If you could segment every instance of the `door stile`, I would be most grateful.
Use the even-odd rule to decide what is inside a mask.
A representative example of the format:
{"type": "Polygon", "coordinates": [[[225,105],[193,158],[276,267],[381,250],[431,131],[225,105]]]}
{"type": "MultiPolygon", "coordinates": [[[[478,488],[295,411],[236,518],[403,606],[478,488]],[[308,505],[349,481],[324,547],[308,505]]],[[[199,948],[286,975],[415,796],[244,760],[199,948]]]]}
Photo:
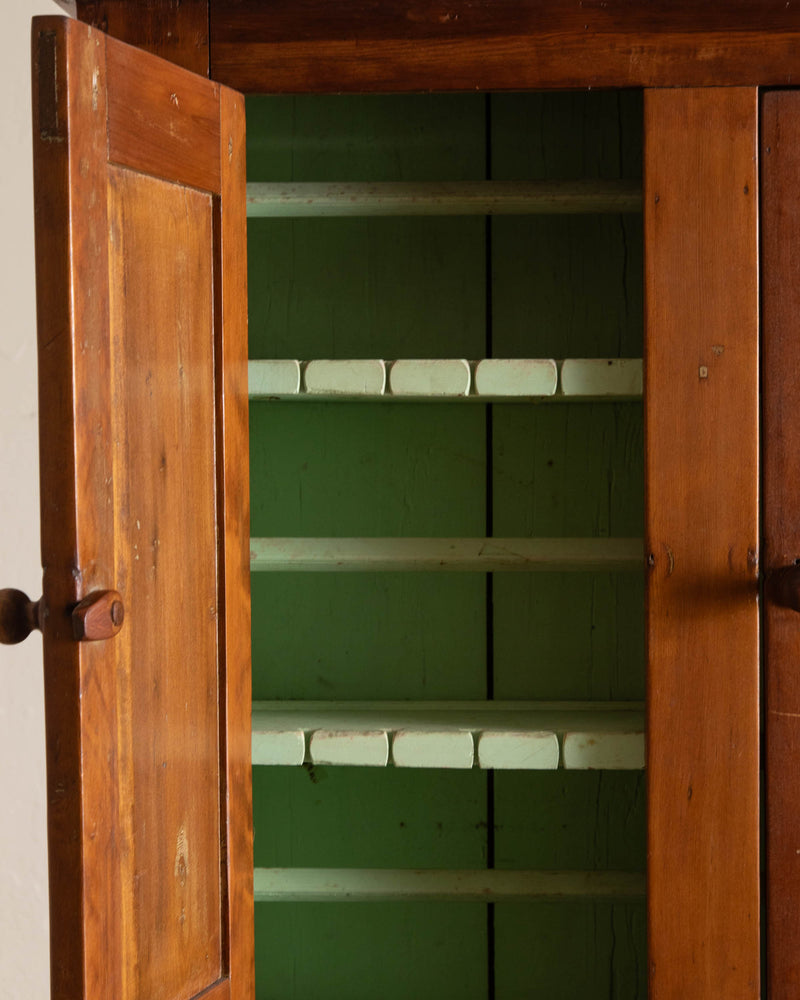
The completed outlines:
{"type": "Polygon", "coordinates": [[[246,924],[234,916],[253,912],[253,824],[251,774],[250,563],[250,497],[249,474],[247,278],[245,175],[245,111],[242,95],[220,87],[220,139],[221,197],[216,201],[215,279],[218,283],[215,350],[217,370],[218,499],[220,591],[221,598],[220,631],[224,720],[220,731],[226,735],[226,745],[220,749],[225,769],[228,815],[223,817],[229,878],[225,886],[228,920],[222,919],[235,997],[251,995],[254,989],[254,929],[252,919],[246,924]]]}
{"type": "Polygon", "coordinates": [[[645,340],[646,550],[650,567],[647,606],[648,692],[648,925],[651,998],[757,997],[759,993],[759,634],[758,601],[759,371],[757,89],[745,88],[645,91],[645,340]]]}
{"type": "Polygon", "coordinates": [[[800,985],[800,843],[797,831],[800,801],[796,765],[800,757],[800,678],[797,671],[800,652],[800,627],[797,601],[792,599],[800,551],[800,464],[800,419],[796,410],[800,391],[800,293],[800,199],[797,182],[800,165],[800,95],[795,91],[774,91],[763,94],[762,111],[763,385],[764,495],[764,558],[766,578],[764,617],[765,694],[766,854],[767,983],[772,1000],[788,1000],[797,996],[800,985]],[[779,582],[783,575],[787,586],[782,594],[779,582]]]}
{"type": "Polygon", "coordinates": [[[35,23],[33,37],[34,172],[36,189],[42,193],[36,204],[37,265],[49,280],[37,282],[42,520],[45,697],[47,734],[49,871],[51,911],[51,979],[54,996],[122,995],[117,961],[103,961],[103,955],[116,955],[122,947],[120,912],[113,902],[113,872],[119,857],[118,823],[99,822],[100,817],[119,816],[118,787],[98,784],[91,776],[109,773],[109,755],[115,755],[117,724],[117,686],[107,683],[109,668],[98,645],[75,643],[67,610],[93,590],[114,588],[113,567],[99,555],[109,537],[113,551],[114,521],[109,505],[93,502],[96,488],[111,481],[111,452],[101,424],[111,399],[108,379],[92,377],[110,364],[109,315],[106,242],[108,227],[105,197],[105,129],[105,37],[95,32],[92,45],[83,45],[59,18],[35,23]],[[88,439],[73,434],[76,421],[86,421],[91,429],[88,439]],[[98,276],[89,295],[82,277],[89,268],[98,276]],[[76,511],[89,507],[92,517],[79,519],[76,511]],[[73,899],[75,908],[63,909],[64,899],[73,899]],[[98,909],[109,913],[99,927],[98,909]],[[63,377],[69,370],[76,372],[71,382],[63,377]],[[78,354],[86,363],[75,365],[78,354]]]}

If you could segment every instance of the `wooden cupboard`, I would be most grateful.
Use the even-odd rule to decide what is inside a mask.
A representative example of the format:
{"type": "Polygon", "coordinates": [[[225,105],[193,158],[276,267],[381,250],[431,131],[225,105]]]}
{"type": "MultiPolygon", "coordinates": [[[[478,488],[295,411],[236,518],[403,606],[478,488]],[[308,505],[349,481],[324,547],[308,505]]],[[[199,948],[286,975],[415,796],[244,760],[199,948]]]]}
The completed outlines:
{"type": "MultiPolygon", "coordinates": [[[[537,3],[323,5],[308,3],[77,4],[81,17],[247,93],[440,92],[438,97],[255,99],[248,107],[254,181],[533,181],[581,165],[567,180],[642,178],[643,225],[622,215],[580,218],[250,222],[251,339],[257,359],[567,357],[632,358],[643,327],[644,424],[632,402],[255,402],[251,408],[254,536],[429,536],[644,535],[647,731],[647,956],[640,903],[552,902],[555,890],[518,879],[470,882],[479,869],[608,868],[630,874],[643,862],[642,776],[635,771],[327,769],[318,773],[311,740],[331,725],[299,726],[310,769],[255,768],[256,863],[276,867],[471,869],[469,888],[498,902],[259,903],[259,995],[315,995],[326,976],[333,996],[387,991],[395,967],[375,942],[381,925],[402,942],[398,971],[426,955],[406,990],[498,995],[643,995],[705,997],[759,996],[763,945],[768,995],[793,997],[798,979],[791,750],[797,718],[793,685],[792,446],[795,99],[791,85],[800,21],[785,5],[736,3],[727,7],[537,3]],[[577,829],[569,795],[594,803],[577,825],[593,839],[582,863],[553,861],[577,829]],[[537,334],[529,315],[546,299],[566,319],[537,334]],[[548,856],[531,815],[569,830],[548,856]],[[368,270],[366,305],[347,297],[360,267],[368,270]],[[769,598],[761,637],[758,588],[777,569],[769,598]],[[562,254],[573,281],[547,284],[562,254]],[[582,925],[593,944],[564,955],[582,925]],[[623,87],[618,95],[540,92],[623,87]],[[545,903],[507,901],[522,885],[545,903]],[[261,297],[276,316],[271,326],[252,306],[261,297]],[[302,979],[328,947],[319,981],[302,979]],[[362,947],[371,963],[335,962],[362,947]],[[380,800],[373,825],[353,821],[380,800]],[[320,129],[341,149],[314,148],[320,129]],[[295,144],[274,143],[285,122],[295,144]],[[364,149],[351,138],[367,119],[364,149]],[[762,729],[766,780],[758,780],[762,729]],[[341,175],[342,159],[363,175],[341,175]]],[[[35,95],[41,387],[45,670],[47,690],[54,996],[252,996],[247,468],[245,437],[243,108],[239,95],[138,54],[73,21],[34,22],[35,95]],[[100,641],[77,642],[74,605],[99,592],[100,641]]],[[[639,700],[644,693],[636,665],[637,575],[478,573],[254,576],[254,683],[258,700],[352,700],[639,700]],[[528,673],[527,649],[572,653],[578,666],[528,673]],[[412,669],[369,670],[378,652],[412,669]],[[355,634],[340,622],[363,606],[366,625],[355,634]]],[[[419,725],[372,720],[360,730],[392,742],[419,725]]],[[[480,763],[481,739],[503,727],[465,723],[480,763]]],[[[593,728],[551,725],[563,764],[569,734],[593,728]]],[[[465,898],[451,883],[437,898],[465,898]]]]}

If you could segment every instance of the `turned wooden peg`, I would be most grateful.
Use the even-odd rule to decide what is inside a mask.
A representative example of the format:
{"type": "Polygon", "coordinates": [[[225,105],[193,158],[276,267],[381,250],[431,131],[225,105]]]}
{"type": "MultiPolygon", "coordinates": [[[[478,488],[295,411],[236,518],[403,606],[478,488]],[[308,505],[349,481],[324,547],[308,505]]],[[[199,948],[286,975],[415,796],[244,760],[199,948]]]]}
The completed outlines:
{"type": "Polygon", "coordinates": [[[777,605],[800,612],[800,564],[794,564],[774,571],[769,575],[766,588],[768,597],[777,605]]]}
{"type": "Polygon", "coordinates": [[[74,609],[71,616],[74,636],[78,641],[94,641],[112,638],[119,632],[124,620],[124,607],[120,593],[113,590],[94,592],[82,600],[74,609]]]}
{"type": "Polygon", "coordinates": [[[24,592],[14,589],[1,589],[0,594],[0,644],[15,644],[22,641],[35,629],[41,630],[41,615],[42,601],[31,601],[24,592]]]}

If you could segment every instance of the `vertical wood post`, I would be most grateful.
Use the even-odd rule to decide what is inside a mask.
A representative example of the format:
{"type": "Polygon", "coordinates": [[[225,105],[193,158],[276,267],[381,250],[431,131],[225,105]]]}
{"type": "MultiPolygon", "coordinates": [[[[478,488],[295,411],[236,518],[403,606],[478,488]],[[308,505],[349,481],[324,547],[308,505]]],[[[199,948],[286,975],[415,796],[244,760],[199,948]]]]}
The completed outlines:
{"type": "Polygon", "coordinates": [[[759,996],[759,875],[758,366],[758,240],[757,89],[649,90],[645,100],[646,413],[646,545],[650,566],[647,618],[648,664],[649,930],[650,998],[742,998],[759,996]]]}
{"type": "MultiPolygon", "coordinates": [[[[764,94],[762,112],[763,367],[764,513],[764,566],[767,576],[800,560],[800,414],[797,406],[800,390],[800,204],[797,180],[800,164],[800,94],[776,91],[764,94]]],[[[800,838],[797,827],[800,814],[800,786],[796,777],[800,755],[800,617],[797,612],[777,605],[767,584],[765,611],[765,644],[767,867],[766,904],[767,930],[767,983],[770,999],[787,1000],[800,992],[800,838]]]]}

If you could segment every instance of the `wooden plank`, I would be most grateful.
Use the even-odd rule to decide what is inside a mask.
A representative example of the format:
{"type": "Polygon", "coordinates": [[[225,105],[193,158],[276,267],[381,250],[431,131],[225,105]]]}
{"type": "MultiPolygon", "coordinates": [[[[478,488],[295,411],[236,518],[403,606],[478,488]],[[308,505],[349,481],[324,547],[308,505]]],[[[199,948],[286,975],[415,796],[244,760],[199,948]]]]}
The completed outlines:
{"type": "Polygon", "coordinates": [[[322,0],[275,0],[266,7],[257,0],[232,3],[217,0],[211,4],[211,76],[245,92],[507,90],[583,87],[701,86],[747,84],[786,85],[798,76],[799,14],[781,0],[737,0],[722,7],[699,5],[691,0],[671,0],[656,7],[642,0],[620,6],[580,6],[565,0],[544,4],[531,0],[502,4],[457,0],[446,8],[424,2],[410,15],[404,0],[387,0],[365,17],[357,0],[330,5],[322,0]]]}
{"type": "Polygon", "coordinates": [[[703,996],[759,996],[759,882],[758,359],[758,246],[757,95],[754,88],[648,91],[645,101],[646,380],[646,547],[650,570],[647,612],[648,668],[649,935],[650,997],[703,996]]]}
{"type": "Polygon", "coordinates": [[[253,761],[255,765],[300,764],[336,764],[430,768],[463,768],[552,769],[559,766],[560,743],[564,743],[562,766],[572,769],[641,769],[644,765],[644,734],[643,705],[633,703],[435,702],[255,702],[253,706],[253,761]]]}
{"type": "Polygon", "coordinates": [[[111,395],[108,381],[91,376],[109,365],[108,255],[103,249],[108,227],[106,200],[94,194],[105,189],[105,87],[92,99],[92,80],[105,77],[105,45],[102,38],[91,48],[72,23],[56,18],[33,20],[32,62],[39,394],[50,403],[41,409],[39,429],[43,600],[48,609],[43,628],[44,687],[47,754],[51,988],[56,995],[122,995],[124,934],[121,907],[111,904],[111,890],[120,861],[120,844],[113,832],[119,818],[121,789],[112,781],[107,791],[85,777],[84,761],[103,770],[103,748],[115,745],[117,696],[104,693],[98,681],[103,658],[98,645],[73,643],[67,609],[96,588],[113,586],[112,567],[96,562],[102,536],[113,535],[113,515],[107,504],[94,504],[93,487],[108,480],[112,464],[106,437],[90,442],[74,429],[73,412],[108,411],[111,395]],[[96,280],[90,297],[79,272],[88,271],[96,280]],[[89,365],[64,378],[87,352],[89,365]],[[89,503],[94,516],[82,520],[77,511],[89,503]],[[67,907],[77,918],[65,922],[62,915],[67,907]],[[98,826],[97,817],[105,815],[111,822],[98,826]],[[92,727],[91,738],[82,721],[85,717],[92,727]],[[85,350],[75,350],[80,336],[85,350]]]}
{"type": "Polygon", "coordinates": [[[379,730],[337,728],[335,729],[316,729],[311,733],[309,743],[309,754],[312,762],[325,765],[387,766],[389,754],[389,741],[387,733],[379,730]]]}
{"type": "Polygon", "coordinates": [[[642,731],[631,727],[629,732],[592,731],[566,732],[563,737],[562,761],[564,769],[571,770],[595,769],[600,770],[642,770],[645,766],[645,744],[642,731]]]}
{"type": "Polygon", "coordinates": [[[469,363],[463,359],[404,359],[392,362],[389,368],[388,392],[393,396],[421,398],[430,397],[466,397],[469,393],[472,376],[469,363]]]}
{"type": "Polygon", "coordinates": [[[617,400],[642,398],[643,378],[643,367],[641,359],[615,358],[617,359],[567,359],[559,364],[559,394],[572,399],[590,398],[595,399],[611,398],[617,400]]]}
{"type": "Polygon", "coordinates": [[[386,382],[386,369],[383,360],[371,359],[369,360],[315,360],[305,363],[303,374],[305,390],[309,396],[365,396],[369,397],[380,396],[384,393],[386,382]]]}
{"type": "MultiPolygon", "coordinates": [[[[800,204],[796,180],[799,166],[800,104],[792,92],[771,92],[762,97],[762,240],[763,434],[764,567],[766,575],[795,564],[800,557],[800,534],[797,507],[800,483],[797,461],[800,433],[796,407],[800,383],[798,344],[799,275],[796,249],[800,226],[800,204]]],[[[768,585],[766,589],[764,654],[766,715],[766,895],[767,987],[769,997],[786,1000],[800,991],[800,869],[796,828],[800,805],[795,763],[800,757],[800,686],[797,676],[798,632],[797,613],[776,603],[768,585]]]]}
{"type": "Polygon", "coordinates": [[[544,730],[523,730],[519,729],[504,731],[485,731],[476,734],[476,750],[478,766],[483,769],[520,770],[552,770],[558,767],[560,755],[558,734],[544,730]]]}
{"type": "Polygon", "coordinates": [[[247,187],[248,216],[273,218],[444,215],[596,214],[641,212],[641,185],[636,181],[556,181],[372,182],[368,183],[252,182],[247,187]]]}
{"type": "Polygon", "coordinates": [[[260,902],[368,902],[391,901],[442,902],[498,902],[592,900],[637,898],[644,895],[645,882],[643,874],[628,872],[596,871],[570,871],[450,870],[372,869],[256,868],[254,875],[256,900],[260,902]]]}
{"type": "Polygon", "coordinates": [[[147,0],[134,4],[124,0],[69,0],[62,4],[79,18],[115,38],[155,54],[202,76],[208,76],[209,50],[209,0],[183,0],[179,3],[164,3],[159,0],[147,0]]]}
{"type": "Polygon", "coordinates": [[[249,362],[248,369],[249,395],[250,399],[269,399],[278,396],[294,396],[301,392],[301,366],[299,361],[286,359],[255,362],[249,362]]]}
{"type": "Polygon", "coordinates": [[[283,399],[336,399],[349,401],[383,399],[401,399],[405,401],[441,400],[479,402],[582,401],[636,401],[642,397],[642,359],[571,359],[559,361],[549,359],[494,358],[470,362],[463,359],[422,359],[337,361],[255,360],[249,362],[250,399],[283,399]]]}
{"type": "Polygon", "coordinates": [[[245,109],[243,97],[223,87],[219,89],[220,195],[215,202],[215,332],[217,476],[217,503],[222,525],[218,530],[219,587],[224,611],[220,639],[221,669],[220,684],[225,692],[220,722],[227,808],[223,810],[224,843],[227,856],[223,928],[228,956],[228,970],[234,1000],[249,1000],[255,991],[252,866],[253,862],[253,828],[250,715],[252,701],[249,548],[250,495],[249,456],[247,257],[245,190],[245,109]]]}
{"type": "Polygon", "coordinates": [[[397,730],[392,740],[392,762],[398,767],[424,768],[435,767],[449,769],[471,769],[475,760],[475,750],[472,733],[468,731],[419,729],[411,726],[397,730]]]}
{"type": "MultiPolygon", "coordinates": [[[[500,357],[642,358],[641,216],[493,218],[491,222],[493,352],[500,357]]],[[[639,535],[642,531],[642,411],[638,405],[566,405],[559,394],[552,405],[493,407],[493,535],[639,535]]],[[[493,680],[495,698],[644,698],[643,574],[587,575],[496,574],[492,580],[493,680]]],[[[559,771],[495,770],[494,776],[494,857],[511,868],[645,868],[644,810],[646,774],[641,771],[559,771]]],[[[495,907],[493,963],[496,997],[645,996],[647,971],[644,901],[601,905],[495,907]]],[[[492,132],[491,167],[494,177],[641,177],[641,93],[592,91],[584,93],[492,94],[490,106],[492,132]]]]}
{"type": "Polygon", "coordinates": [[[478,362],[474,372],[475,394],[485,397],[548,397],[554,394],[557,386],[558,376],[556,363],[551,360],[487,358],[478,362]]]}
{"type": "Polygon", "coordinates": [[[634,538],[554,538],[546,539],[514,538],[253,538],[250,543],[251,571],[258,572],[449,572],[497,572],[508,571],[531,572],[638,572],[643,568],[642,541],[634,538]]]}

